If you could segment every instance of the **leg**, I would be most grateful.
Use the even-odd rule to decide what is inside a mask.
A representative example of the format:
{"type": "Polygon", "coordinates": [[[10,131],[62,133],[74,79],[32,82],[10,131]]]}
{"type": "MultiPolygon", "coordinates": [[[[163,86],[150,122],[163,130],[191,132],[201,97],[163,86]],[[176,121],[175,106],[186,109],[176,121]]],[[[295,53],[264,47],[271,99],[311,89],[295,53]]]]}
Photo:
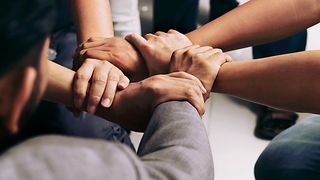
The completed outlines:
{"type": "Polygon", "coordinates": [[[268,146],[260,156],[256,164],[255,169],[255,175],[257,180],[313,180],[320,179],[320,130],[320,116],[315,116],[307,120],[288,129],[276,137],[268,146]]]}

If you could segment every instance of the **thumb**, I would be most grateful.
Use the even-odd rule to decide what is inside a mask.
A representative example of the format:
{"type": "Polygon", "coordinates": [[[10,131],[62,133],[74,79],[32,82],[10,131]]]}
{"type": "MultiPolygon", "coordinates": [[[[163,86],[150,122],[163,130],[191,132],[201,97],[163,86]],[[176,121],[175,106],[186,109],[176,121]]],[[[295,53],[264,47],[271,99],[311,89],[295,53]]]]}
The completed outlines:
{"type": "Polygon", "coordinates": [[[136,47],[140,51],[144,49],[148,46],[148,44],[147,40],[140,36],[141,35],[133,34],[129,34],[131,35],[127,35],[125,38],[126,40],[136,47]]]}

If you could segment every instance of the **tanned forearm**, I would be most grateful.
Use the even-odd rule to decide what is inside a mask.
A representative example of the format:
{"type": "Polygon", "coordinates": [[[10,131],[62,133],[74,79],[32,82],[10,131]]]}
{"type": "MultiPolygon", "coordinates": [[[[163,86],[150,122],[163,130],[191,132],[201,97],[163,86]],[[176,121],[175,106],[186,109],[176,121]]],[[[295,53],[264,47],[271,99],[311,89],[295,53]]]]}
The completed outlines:
{"type": "Polygon", "coordinates": [[[276,40],[304,30],[320,22],[320,0],[314,0],[252,0],[247,3],[235,9],[221,17],[188,34],[187,35],[194,44],[213,46],[213,47],[222,49],[225,51],[250,46],[256,45],[276,40]]]}
{"type": "Polygon", "coordinates": [[[214,92],[224,93],[262,104],[282,109],[301,112],[320,113],[320,108],[319,104],[320,98],[320,51],[310,51],[260,59],[256,60],[242,61],[226,63],[221,67],[213,88],[214,92]]]}
{"type": "MultiPolygon", "coordinates": [[[[147,98],[145,93],[137,92],[141,90],[139,83],[131,83],[125,90],[117,92],[112,105],[109,109],[100,106],[97,109],[96,115],[103,118],[121,125],[126,128],[137,131],[141,131],[142,125],[137,123],[136,125],[130,124],[130,122],[136,122],[147,121],[150,117],[150,111],[146,111],[147,107],[141,107],[145,104],[133,101],[133,97],[141,94],[146,96],[137,98],[147,98]]],[[[44,99],[54,102],[63,104],[70,107],[73,107],[73,96],[72,92],[73,84],[73,80],[75,72],[48,60],[49,66],[49,77],[47,90],[45,94],[44,99]]],[[[85,111],[86,103],[85,103],[82,110],[85,111]]]]}
{"type": "Polygon", "coordinates": [[[85,41],[91,37],[113,37],[113,28],[111,11],[109,1],[107,0],[70,0],[73,13],[74,21],[77,30],[78,40],[79,44],[85,41]]]}

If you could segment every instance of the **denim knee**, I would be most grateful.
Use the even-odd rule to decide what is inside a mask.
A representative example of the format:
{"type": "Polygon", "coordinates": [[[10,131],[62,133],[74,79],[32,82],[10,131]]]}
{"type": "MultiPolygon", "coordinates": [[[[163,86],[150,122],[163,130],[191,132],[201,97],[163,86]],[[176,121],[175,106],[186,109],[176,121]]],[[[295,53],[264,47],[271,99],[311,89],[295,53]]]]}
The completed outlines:
{"type": "Polygon", "coordinates": [[[315,117],[308,119],[301,123],[285,131],[275,138],[267,147],[260,156],[255,166],[255,176],[257,180],[301,180],[311,180],[320,179],[320,116],[315,116],[315,117]]]}

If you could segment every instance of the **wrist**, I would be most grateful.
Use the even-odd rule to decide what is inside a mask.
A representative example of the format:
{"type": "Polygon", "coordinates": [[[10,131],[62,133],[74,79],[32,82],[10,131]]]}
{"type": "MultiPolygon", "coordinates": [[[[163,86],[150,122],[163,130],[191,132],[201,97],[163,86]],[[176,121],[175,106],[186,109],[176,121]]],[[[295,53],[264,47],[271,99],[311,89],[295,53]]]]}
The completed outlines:
{"type": "Polygon", "coordinates": [[[193,32],[194,31],[190,32],[184,35],[189,39],[189,41],[193,44],[191,45],[198,44],[199,44],[197,40],[193,34],[195,33],[193,32]]]}

